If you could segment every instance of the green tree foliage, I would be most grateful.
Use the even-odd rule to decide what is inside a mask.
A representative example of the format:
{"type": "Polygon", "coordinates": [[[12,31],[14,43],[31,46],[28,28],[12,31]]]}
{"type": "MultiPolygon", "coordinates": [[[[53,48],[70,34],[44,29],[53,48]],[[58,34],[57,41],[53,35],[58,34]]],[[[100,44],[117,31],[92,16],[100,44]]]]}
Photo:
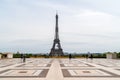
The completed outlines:
{"type": "Polygon", "coordinates": [[[19,54],[13,54],[13,58],[20,58],[22,56],[19,54]]]}

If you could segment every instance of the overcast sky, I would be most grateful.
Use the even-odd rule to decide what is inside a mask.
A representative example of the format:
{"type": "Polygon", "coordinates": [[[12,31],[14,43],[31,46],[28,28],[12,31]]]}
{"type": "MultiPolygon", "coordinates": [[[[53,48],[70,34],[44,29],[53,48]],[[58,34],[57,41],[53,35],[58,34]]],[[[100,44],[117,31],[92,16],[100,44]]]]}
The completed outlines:
{"type": "Polygon", "coordinates": [[[57,10],[59,17],[59,27],[60,39],[62,47],[64,52],[75,52],[79,53],[86,52],[84,53],[91,52],[106,52],[110,51],[115,52],[119,52],[120,50],[120,0],[0,0],[0,52],[18,52],[16,51],[23,52],[31,52],[36,53],[40,52],[45,53],[49,53],[53,43],[55,26],[55,15],[57,10]]]}

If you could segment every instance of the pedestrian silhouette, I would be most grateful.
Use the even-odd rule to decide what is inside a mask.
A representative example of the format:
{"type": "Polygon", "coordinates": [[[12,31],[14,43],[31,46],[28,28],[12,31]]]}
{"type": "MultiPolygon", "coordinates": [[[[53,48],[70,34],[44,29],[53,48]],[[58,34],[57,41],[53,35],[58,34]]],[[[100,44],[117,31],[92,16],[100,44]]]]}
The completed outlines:
{"type": "Polygon", "coordinates": [[[20,58],[23,59],[23,54],[22,55],[21,53],[20,58]]]}
{"type": "Polygon", "coordinates": [[[91,53],[90,57],[91,61],[93,59],[93,55],[91,53]]]}
{"type": "Polygon", "coordinates": [[[69,60],[71,60],[72,56],[73,55],[69,54],[69,60]]]}
{"type": "Polygon", "coordinates": [[[26,62],[26,57],[24,53],[23,58],[23,62],[26,62]]]}

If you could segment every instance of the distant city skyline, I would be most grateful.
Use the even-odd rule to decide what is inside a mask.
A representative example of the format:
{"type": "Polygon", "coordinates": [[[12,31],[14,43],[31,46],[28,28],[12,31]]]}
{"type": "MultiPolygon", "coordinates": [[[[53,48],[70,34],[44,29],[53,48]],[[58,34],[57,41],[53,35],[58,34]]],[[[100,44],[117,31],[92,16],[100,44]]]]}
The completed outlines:
{"type": "Polygon", "coordinates": [[[55,19],[56,11],[58,12],[59,16],[59,35],[62,47],[64,50],[64,52],[68,52],[75,53],[73,52],[80,53],[84,53],[91,52],[96,53],[109,52],[107,51],[114,52],[120,52],[120,9],[119,11],[120,5],[119,6],[120,0],[0,0],[0,52],[18,52],[16,51],[27,53],[27,52],[34,53],[49,53],[53,43],[54,36],[55,30],[54,32],[55,26],[55,19]]]}

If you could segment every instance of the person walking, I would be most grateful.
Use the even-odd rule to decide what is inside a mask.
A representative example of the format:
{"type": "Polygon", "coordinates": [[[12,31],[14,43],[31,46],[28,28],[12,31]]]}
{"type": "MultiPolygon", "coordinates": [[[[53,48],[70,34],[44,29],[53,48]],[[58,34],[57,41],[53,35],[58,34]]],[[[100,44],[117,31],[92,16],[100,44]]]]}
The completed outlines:
{"type": "Polygon", "coordinates": [[[23,54],[20,54],[21,62],[23,62],[23,54]]]}
{"type": "Polygon", "coordinates": [[[93,59],[93,55],[91,53],[90,57],[92,61],[93,59]]]}
{"type": "Polygon", "coordinates": [[[69,60],[71,60],[72,56],[73,55],[69,54],[69,60]]]}
{"type": "Polygon", "coordinates": [[[90,55],[91,63],[93,62],[93,54],[90,55]]]}
{"type": "Polygon", "coordinates": [[[26,57],[24,53],[23,58],[23,62],[26,62],[26,57]]]}
{"type": "Polygon", "coordinates": [[[23,54],[22,55],[21,53],[20,58],[23,59],[23,54]]]}

